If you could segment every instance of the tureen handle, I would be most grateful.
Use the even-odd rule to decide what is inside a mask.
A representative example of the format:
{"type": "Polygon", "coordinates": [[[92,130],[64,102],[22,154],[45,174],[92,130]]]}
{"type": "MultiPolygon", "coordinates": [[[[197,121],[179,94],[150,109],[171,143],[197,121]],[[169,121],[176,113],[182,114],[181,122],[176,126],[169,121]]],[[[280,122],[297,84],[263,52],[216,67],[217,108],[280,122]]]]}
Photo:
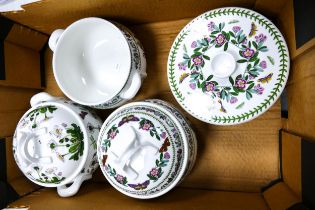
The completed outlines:
{"type": "Polygon", "coordinates": [[[83,182],[84,181],[92,178],[92,175],[87,173],[82,173],[75,177],[72,184],[68,187],[65,185],[64,185],[57,187],[57,191],[59,195],[59,196],[64,197],[69,197],[75,195],[78,191],[80,187],[83,182]]]}
{"type": "Polygon", "coordinates": [[[58,41],[61,35],[63,34],[64,30],[62,29],[58,29],[54,31],[51,35],[49,39],[48,44],[51,50],[54,52],[56,48],[58,41]]]}
{"type": "Polygon", "coordinates": [[[31,98],[30,103],[32,107],[36,106],[38,104],[43,103],[41,102],[56,101],[57,99],[57,98],[52,96],[45,92],[40,92],[42,93],[39,93],[35,95],[31,98]]]}
{"type": "Polygon", "coordinates": [[[134,98],[140,88],[141,84],[141,77],[139,72],[138,71],[134,71],[134,72],[131,79],[128,83],[126,89],[121,92],[120,95],[121,98],[126,99],[128,100],[134,98]]]}
{"type": "Polygon", "coordinates": [[[37,152],[41,150],[38,148],[38,144],[35,142],[37,136],[34,134],[23,132],[21,137],[18,142],[17,149],[17,153],[26,165],[28,166],[33,163],[37,163],[46,164],[52,163],[52,158],[49,156],[40,156],[42,155],[37,152]],[[30,141],[33,141],[33,154],[30,153],[29,145],[30,141]]]}

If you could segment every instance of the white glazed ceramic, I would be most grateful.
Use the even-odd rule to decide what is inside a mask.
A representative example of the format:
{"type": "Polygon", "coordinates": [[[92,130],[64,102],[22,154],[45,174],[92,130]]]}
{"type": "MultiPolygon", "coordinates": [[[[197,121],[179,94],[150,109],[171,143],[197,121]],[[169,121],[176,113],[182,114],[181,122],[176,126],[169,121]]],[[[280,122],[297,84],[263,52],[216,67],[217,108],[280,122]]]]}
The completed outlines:
{"type": "Polygon", "coordinates": [[[146,76],[146,61],[142,45],[128,29],[118,23],[110,22],[100,18],[94,18],[92,17],[79,20],[70,25],[64,30],[58,29],[53,32],[49,40],[49,46],[54,53],[53,58],[53,69],[55,78],[62,91],[72,100],[80,104],[97,108],[104,109],[116,107],[121,105],[134,97],[140,88],[142,81],[146,76]]]}
{"type": "Polygon", "coordinates": [[[248,9],[233,7],[227,7],[209,11],[197,17],[185,26],[174,41],[168,59],[168,80],[173,94],[182,107],[193,116],[207,123],[222,125],[238,124],[254,119],[269,109],[280,96],[285,86],[288,77],[290,61],[287,46],[281,33],[271,21],[258,13],[248,9]]]}
{"type": "Polygon", "coordinates": [[[32,108],[25,113],[19,122],[16,129],[13,140],[13,152],[16,163],[27,178],[39,185],[47,187],[57,187],[58,194],[63,197],[71,196],[77,193],[83,181],[91,178],[93,173],[98,166],[96,152],[96,143],[102,122],[94,112],[87,108],[70,101],[60,98],[53,97],[46,93],[39,93],[31,98],[31,104],[32,108]]]}
{"type": "Polygon", "coordinates": [[[124,194],[131,197],[142,199],[154,198],[162,195],[168,192],[184,179],[191,170],[195,162],[197,151],[197,141],[195,135],[188,122],[179,111],[169,104],[160,100],[153,99],[145,101],[130,103],[123,106],[114,111],[107,119],[103,125],[98,139],[97,146],[98,160],[101,166],[102,172],[111,185],[124,194]]]}

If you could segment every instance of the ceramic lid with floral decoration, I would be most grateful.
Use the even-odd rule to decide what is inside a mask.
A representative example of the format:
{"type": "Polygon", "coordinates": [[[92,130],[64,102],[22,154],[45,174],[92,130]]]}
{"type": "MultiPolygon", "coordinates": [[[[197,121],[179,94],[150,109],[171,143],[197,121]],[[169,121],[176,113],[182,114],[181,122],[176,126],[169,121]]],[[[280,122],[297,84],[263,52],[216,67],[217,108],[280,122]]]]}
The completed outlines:
{"type": "Polygon", "coordinates": [[[87,136],[84,125],[78,115],[68,107],[60,103],[50,102],[45,102],[32,108],[23,115],[17,126],[13,140],[13,151],[16,162],[21,170],[27,178],[39,185],[50,187],[55,187],[69,183],[79,174],[87,158],[88,150],[83,148],[88,148],[87,141],[83,141],[87,136]]]}
{"type": "Polygon", "coordinates": [[[197,17],[184,27],[175,40],[170,51],[168,62],[168,81],[174,96],[183,108],[193,116],[203,121],[213,124],[225,125],[242,123],[253,119],[267,110],[278,99],[284,88],[288,77],[289,69],[289,55],[286,43],[281,33],[272,22],[260,14],[248,9],[232,7],[212,10],[197,17]]]}
{"type": "Polygon", "coordinates": [[[118,109],[110,115],[102,126],[98,141],[98,157],[101,169],[109,183],[119,191],[131,197],[145,199],[157,197],[169,191],[180,181],[184,174],[188,160],[188,146],[186,137],[183,129],[180,124],[171,113],[157,105],[149,102],[135,102],[125,105],[118,109]]]}

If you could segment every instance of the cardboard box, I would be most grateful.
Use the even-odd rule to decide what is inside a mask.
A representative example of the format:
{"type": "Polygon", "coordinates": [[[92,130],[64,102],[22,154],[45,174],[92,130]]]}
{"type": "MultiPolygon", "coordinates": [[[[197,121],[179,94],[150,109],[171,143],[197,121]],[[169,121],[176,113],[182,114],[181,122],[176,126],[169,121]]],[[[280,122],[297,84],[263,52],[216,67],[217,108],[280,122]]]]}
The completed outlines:
{"type": "Polygon", "coordinates": [[[4,86],[30,88],[34,88],[41,89],[44,85],[44,74],[44,64],[42,58],[44,55],[42,50],[47,42],[48,36],[19,24],[17,24],[3,17],[0,17],[1,34],[0,35],[0,85],[4,86]]]}
{"type": "MultiPolygon", "coordinates": [[[[166,79],[167,59],[171,45],[179,31],[192,19],[203,12],[223,6],[238,6],[253,9],[270,18],[280,29],[285,37],[290,51],[291,61],[290,77],[287,86],[288,118],[281,118],[281,102],[277,102],[265,113],[256,119],[247,123],[235,126],[212,126],[199,121],[184,112],[191,121],[198,138],[198,155],[196,165],[190,175],[175,189],[160,198],[147,201],[136,200],[120,194],[109,185],[99,170],[93,175],[93,180],[83,184],[79,194],[70,198],[60,198],[54,189],[41,188],[33,185],[20,173],[13,160],[10,146],[18,112],[12,113],[8,107],[0,110],[6,116],[0,136],[5,137],[0,142],[0,154],[6,153],[6,161],[2,162],[7,172],[1,178],[1,189],[5,189],[7,198],[11,205],[26,205],[34,209],[231,209],[293,209],[314,208],[315,188],[309,177],[315,177],[312,152],[315,136],[315,112],[313,106],[315,102],[315,93],[312,88],[315,83],[314,71],[315,65],[315,38],[300,39],[298,29],[296,25],[313,19],[307,16],[313,14],[307,12],[312,6],[312,1],[274,0],[218,0],[214,1],[204,0],[195,1],[189,0],[152,0],[86,1],[82,0],[52,1],[48,0],[25,6],[26,11],[1,14],[11,20],[48,35],[55,29],[66,27],[74,21],[84,17],[96,16],[121,22],[131,29],[143,44],[146,52],[148,64],[148,76],[135,100],[150,98],[159,98],[170,102],[179,107],[171,93],[166,79]],[[297,39],[301,40],[297,46],[297,39]]],[[[53,77],[51,64],[52,52],[46,48],[45,59],[45,69],[46,91],[54,95],[63,95],[53,77]]],[[[111,111],[99,111],[104,120],[111,111]]],[[[19,112],[26,111],[26,107],[21,106],[19,112]]],[[[32,41],[27,42],[29,48],[33,47],[32,41]]],[[[37,77],[37,73],[33,72],[32,76],[37,77]]],[[[24,104],[28,103],[25,96],[24,104]]]]}

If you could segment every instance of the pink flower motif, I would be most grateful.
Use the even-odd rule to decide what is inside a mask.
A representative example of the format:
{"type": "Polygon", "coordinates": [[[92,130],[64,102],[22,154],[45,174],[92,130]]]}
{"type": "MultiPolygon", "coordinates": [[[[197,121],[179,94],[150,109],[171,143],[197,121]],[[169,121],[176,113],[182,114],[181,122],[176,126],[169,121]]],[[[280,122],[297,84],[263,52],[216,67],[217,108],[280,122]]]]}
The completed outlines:
{"type": "Polygon", "coordinates": [[[194,41],[191,43],[191,48],[196,48],[197,47],[197,43],[198,42],[194,41]]]}
{"type": "Polygon", "coordinates": [[[234,26],[232,29],[234,33],[235,33],[239,32],[241,28],[239,27],[241,26],[234,26]]]}
{"type": "Polygon", "coordinates": [[[211,31],[215,30],[214,29],[215,23],[211,21],[212,22],[209,22],[208,26],[208,30],[211,31]]]}
{"type": "Polygon", "coordinates": [[[215,89],[215,84],[211,82],[206,82],[205,86],[205,90],[208,92],[216,90],[215,89]]]}
{"type": "Polygon", "coordinates": [[[267,38],[264,34],[260,33],[262,34],[260,34],[257,36],[255,36],[256,42],[258,43],[265,42],[267,38]]]}
{"type": "Polygon", "coordinates": [[[217,45],[220,46],[221,46],[225,43],[226,39],[224,35],[223,34],[219,34],[215,39],[217,45]]]}
{"type": "Polygon", "coordinates": [[[211,42],[211,38],[209,37],[206,38],[208,42],[211,42]]]}
{"type": "Polygon", "coordinates": [[[164,155],[165,160],[166,159],[170,159],[170,155],[167,151],[164,155]]]}
{"type": "Polygon", "coordinates": [[[242,50],[242,55],[246,58],[248,59],[252,57],[253,57],[253,56],[255,52],[253,49],[247,48],[243,51],[242,50]]]}
{"type": "Polygon", "coordinates": [[[192,61],[193,61],[193,63],[197,66],[201,65],[204,61],[202,57],[201,56],[198,56],[194,57],[192,61]]]}
{"type": "Polygon", "coordinates": [[[109,138],[111,139],[114,139],[117,134],[116,131],[112,130],[111,131],[109,134],[109,138]]]}
{"type": "Polygon", "coordinates": [[[194,83],[190,83],[189,85],[191,89],[194,89],[192,90],[196,89],[196,84],[194,83]]]}
{"type": "Polygon", "coordinates": [[[179,70],[186,70],[186,66],[187,68],[186,64],[180,63],[178,64],[179,70]]]}
{"type": "Polygon", "coordinates": [[[262,95],[264,90],[265,89],[261,86],[260,85],[259,83],[258,85],[254,86],[254,89],[258,95],[262,95]]]}
{"type": "Polygon", "coordinates": [[[164,139],[166,138],[166,132],[162,132],[160,135],[161,138],[164,139]]]}
{"type": "Polygon", "coordinates": [[[236,103],[238,100],[236,97],[231,97],[230,102],[232,104],[236,103]]]}
{"type": "Polygon", "coordinates": [[[116,180],[116,181],[122,184],[123,184],[124,180],[124,176],[118,174],[118,176],[117,174],[115,178],[116,180]]]}
{"type": "Polygon", "coordinates": [[[267,67],[267,62],[265,61],[262,61],[262,63],[261,61],[259,65],[262,69],[266,69],[267,67]]]}
{"type": "Polygon", "coordinates": [[[150,172],[150,175],[154,177],[157,177],[159,173],[158,168],[152,168],[150,172]]]}
{"type": "Polygon", "coordinates": [[[236,81],[236,87],[238,87],[240,89],[244,89],[246,87],[247,81],[243,79],[240,79],[236,81]]]}
{"type": "Polygon", "coordinates": [[[242,44],[246,45],[247,43],[247,39],[245,38],[242,42],[242,44]]]}
{"type": "Polygon", "coordinates": [[[249,79],[252,80],[255,78],[254,76],[250,75],[249,74],[249,79]]]}
{"type": "Polygon", "coordinates": [[[142,129],[147,131],[148,130],[151,128],[151,124],[147,123],[144,123],[142,127],[142,129]]]}

